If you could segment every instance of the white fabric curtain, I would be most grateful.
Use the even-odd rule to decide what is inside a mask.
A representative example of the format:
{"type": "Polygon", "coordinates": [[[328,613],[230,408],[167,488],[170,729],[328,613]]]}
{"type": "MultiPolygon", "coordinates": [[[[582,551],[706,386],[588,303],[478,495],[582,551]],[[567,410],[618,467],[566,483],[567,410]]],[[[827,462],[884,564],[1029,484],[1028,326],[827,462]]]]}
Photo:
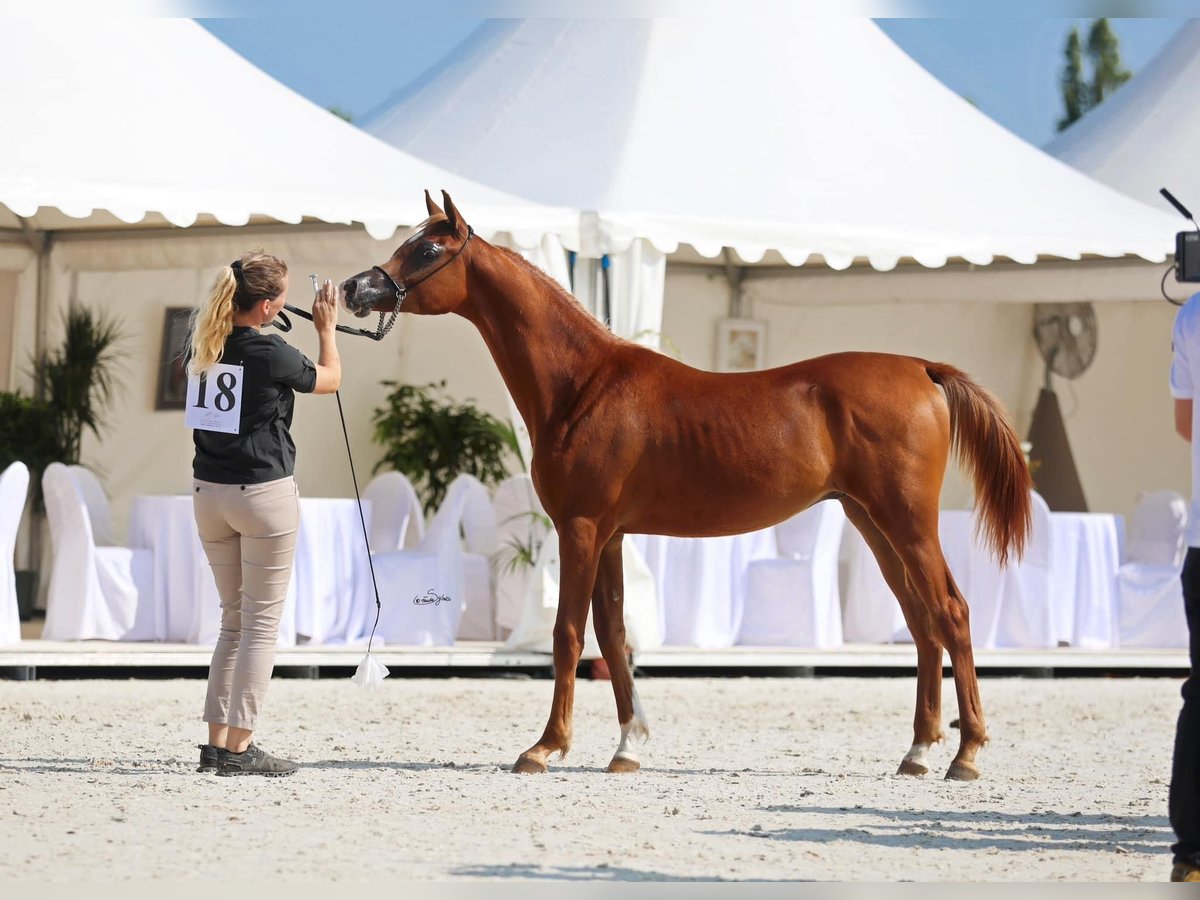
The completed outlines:
{"type": "Polygon", "coordinates": [[[605,320],[604,274],[607,267],[608,293],[608,323],[612,331],[619,336],[656,349],[660,347],[665,281],[666,255],[647,240],[638,239],[633,241],[625,251],[600,258],[576,257],[574,261],[574,294],[597,319],[605,320]]]}

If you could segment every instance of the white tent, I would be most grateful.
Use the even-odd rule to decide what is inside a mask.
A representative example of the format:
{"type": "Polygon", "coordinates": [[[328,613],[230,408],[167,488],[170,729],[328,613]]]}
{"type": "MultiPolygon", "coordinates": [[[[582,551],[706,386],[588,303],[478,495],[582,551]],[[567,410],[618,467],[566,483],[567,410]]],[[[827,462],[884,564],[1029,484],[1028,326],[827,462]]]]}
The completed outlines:
{"type": "Polygon", "coordinates": [[[420,190],[446,188],[470,208],[477,228],[512,231],[531,242],[547,230],[574,229],[575,217],[490,190],[391,148],[325,111],[264,74],[191,20],[120,19],[70,23],[44,19],[6,21],[0,32],[0,110],[5,138],[0,144],[0,229],[39,231],[128,224],[188,226],[205,222],[239,226],[254,221],[362,223],[373,238],[383,238],[425,216],[420,190]]]}
{"type": "MultiPolygon", "coordinates": [[[[1045,150],[1066,163],[1133,198],[1170,211],[1158,190],[1164,186],[1195,213],[1200,201],[1200,123],[1192,110],[1200,88],[1200,21],[1194,20],[1184,25],[1152,61],[1127,84],[1049,143],[1045,150]]],[[[1176,227],[1185,228],[1185,223],[1177,218],[1176,227]]]]}
{"type": "Polygon", "coordinates": [[[885,271],[906,257],[936,268],[956,256],[981,265],[1002,257],[1029,264],[1044,255],[1075,259],[1087,254],[1164,259],[1176,223],[1164,213],[1126,199],[1019,140],[942,85],[865,19],[740,19],[508,20],[489,23],[366,122],[366,129],[403,149],[492,186],[541,201],[596,213],[583,219],[582,251],[619,252],[634,238],[645,238],[666,253],[685,241],[710,258],[730,246],[748,263],[775,249],[794,265],[817,253],[833,268],[846,268],[859,256],[885,271]]]}

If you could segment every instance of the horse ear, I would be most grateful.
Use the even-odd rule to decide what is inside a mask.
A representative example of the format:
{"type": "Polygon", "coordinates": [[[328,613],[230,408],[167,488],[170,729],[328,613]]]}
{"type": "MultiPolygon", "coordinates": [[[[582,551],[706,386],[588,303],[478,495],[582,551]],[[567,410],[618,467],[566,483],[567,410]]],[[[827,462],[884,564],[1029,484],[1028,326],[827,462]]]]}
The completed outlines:
{"type": "Polygon", "coordinates": [[[432,217],[436,215],[444,215],[443,211],[433,200],[427,188],[425,191],[425,199],[428,217],[432,217]]]}
{"type": "Polygon", "coordinates": [[[448,222],[451,228],[457,233],[461,233],[464,229],[465,224],[460,213],[454,205],[450,196],[444,189],[442,192],[448,222]]]}

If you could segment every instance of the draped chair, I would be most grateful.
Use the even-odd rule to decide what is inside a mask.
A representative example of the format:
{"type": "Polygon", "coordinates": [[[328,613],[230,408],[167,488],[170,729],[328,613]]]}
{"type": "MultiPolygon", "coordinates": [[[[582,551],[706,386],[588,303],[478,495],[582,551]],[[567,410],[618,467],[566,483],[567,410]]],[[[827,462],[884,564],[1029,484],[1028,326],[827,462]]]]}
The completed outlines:
{"type": "Polygon", "coordinates": [[[13,644],[20,641],[20,626],[14,565],[15,543],[28,492],[29,470],[24,463],[17,461],[10,464],[0,476],[0,645],[13,644]]]}
{"type": "Polygon", "coordinates": [[[493,574],[496,611],[494,617],[499,638],[507,637],[521,622],[538,551],[551,528],[534,489],[531,477],[525,474],[508,477],[498,485],[492,498],[497,532],[497,549],[493,559],[493,574]],[[531,558],[524,558],[527,551],[531,558]]]}
{"type": "Polygon", "coordinates": [[[153,556],[149,550],[98,545],[93,532],[92,517],[85,499],[86,476],[81,480],[77,472],[60,463],[50,463],[43,475],[43,490],[49,522],[53,557],[43,638],[49,640],[82,640],[86,639],[141,640],[136,629],[139,607],[149,604],[153,582],[153,556]]]}
{"type": "Polygon", "coordinates": [[[1187,648],[1188,632],[1180,578],[1186,549],[1185,532],[1189,511],[1188,501],[1172,490],[1141,493],[1132,519],[1127,546],[1127,559],[1119,568],[1117,576],[1117,642],[1123,647],[1187,648]]]}
{"type": "Polygon", "coordinates": [[[750,562],[746,574],[746,593],[738,644],[761,646],[833,647],[843,644],[842,617],[838,579],[838,554],[846,519],[841,505],[834,499],[816,504],[775,527],[779,557],[750,562]]]}
{"type": "Polygon", "coordinates": [[[1039,494],[1031,492],[1032,531],[1021,561],[1010,560],[1008,566],[1001,569],[988,549],[972,536],[968,583],[965,589],[970,612],[972,644],[981,648],[1049,648],[1068,638],[1064,624],[1074,618],[1065,614],[1075,603],[1074,596],[1057,596],[1053,588],[1052,569],[1052,533],[1049,507],[1039,494]]]}
{"type": "Polygon", "coordinates": [[[115,546],[119,543],[116,539],[114,522],[111,510],[111,505],[107,494],[95,473],[83,465],[74,464],[68,467],[80,488],[92,527],[93,538],[97,546],[115,546]]]}
{"type": "Polygon", "coordinates": [[[453,481],[417,547],[372,555],[382,606],[377,634],[388,643],[427,646],[450,646],[457,637],[472,639],[485,634],[489,640],[494,634],[494,615],[488,559],[495,548],[495,518],[486,490],[476,478],[463,474],[453,481]]]}
{"type": "Polygon", "coordinates": [[[397,471],[385,471],[374,478],[363,490],[362,498],[371,502],[371,523],[369,531],[370,548],[373,553],[382,553],[416,547],[424,536],[424,525],[423,510],[413,485],[405,475],[397,471]]]}

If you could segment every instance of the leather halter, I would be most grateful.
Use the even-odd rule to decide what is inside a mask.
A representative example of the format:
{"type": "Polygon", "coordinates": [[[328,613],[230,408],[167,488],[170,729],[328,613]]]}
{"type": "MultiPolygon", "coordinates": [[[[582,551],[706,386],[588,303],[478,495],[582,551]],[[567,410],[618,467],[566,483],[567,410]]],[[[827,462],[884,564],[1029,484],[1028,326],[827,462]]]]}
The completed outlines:
{"type": "Polygon", "coordinates": [[[380,273],[393,288],[397,296],[396,307],[397,311],[406,298],[408,290],[425,281],[453,263],[457,258],[467,247],[474,234],[473,228],[468,225],[468,235],[461,245],[445,262],[406,285],[399,282],[379,265],[372,266],[372,270],[380,273]]]}

